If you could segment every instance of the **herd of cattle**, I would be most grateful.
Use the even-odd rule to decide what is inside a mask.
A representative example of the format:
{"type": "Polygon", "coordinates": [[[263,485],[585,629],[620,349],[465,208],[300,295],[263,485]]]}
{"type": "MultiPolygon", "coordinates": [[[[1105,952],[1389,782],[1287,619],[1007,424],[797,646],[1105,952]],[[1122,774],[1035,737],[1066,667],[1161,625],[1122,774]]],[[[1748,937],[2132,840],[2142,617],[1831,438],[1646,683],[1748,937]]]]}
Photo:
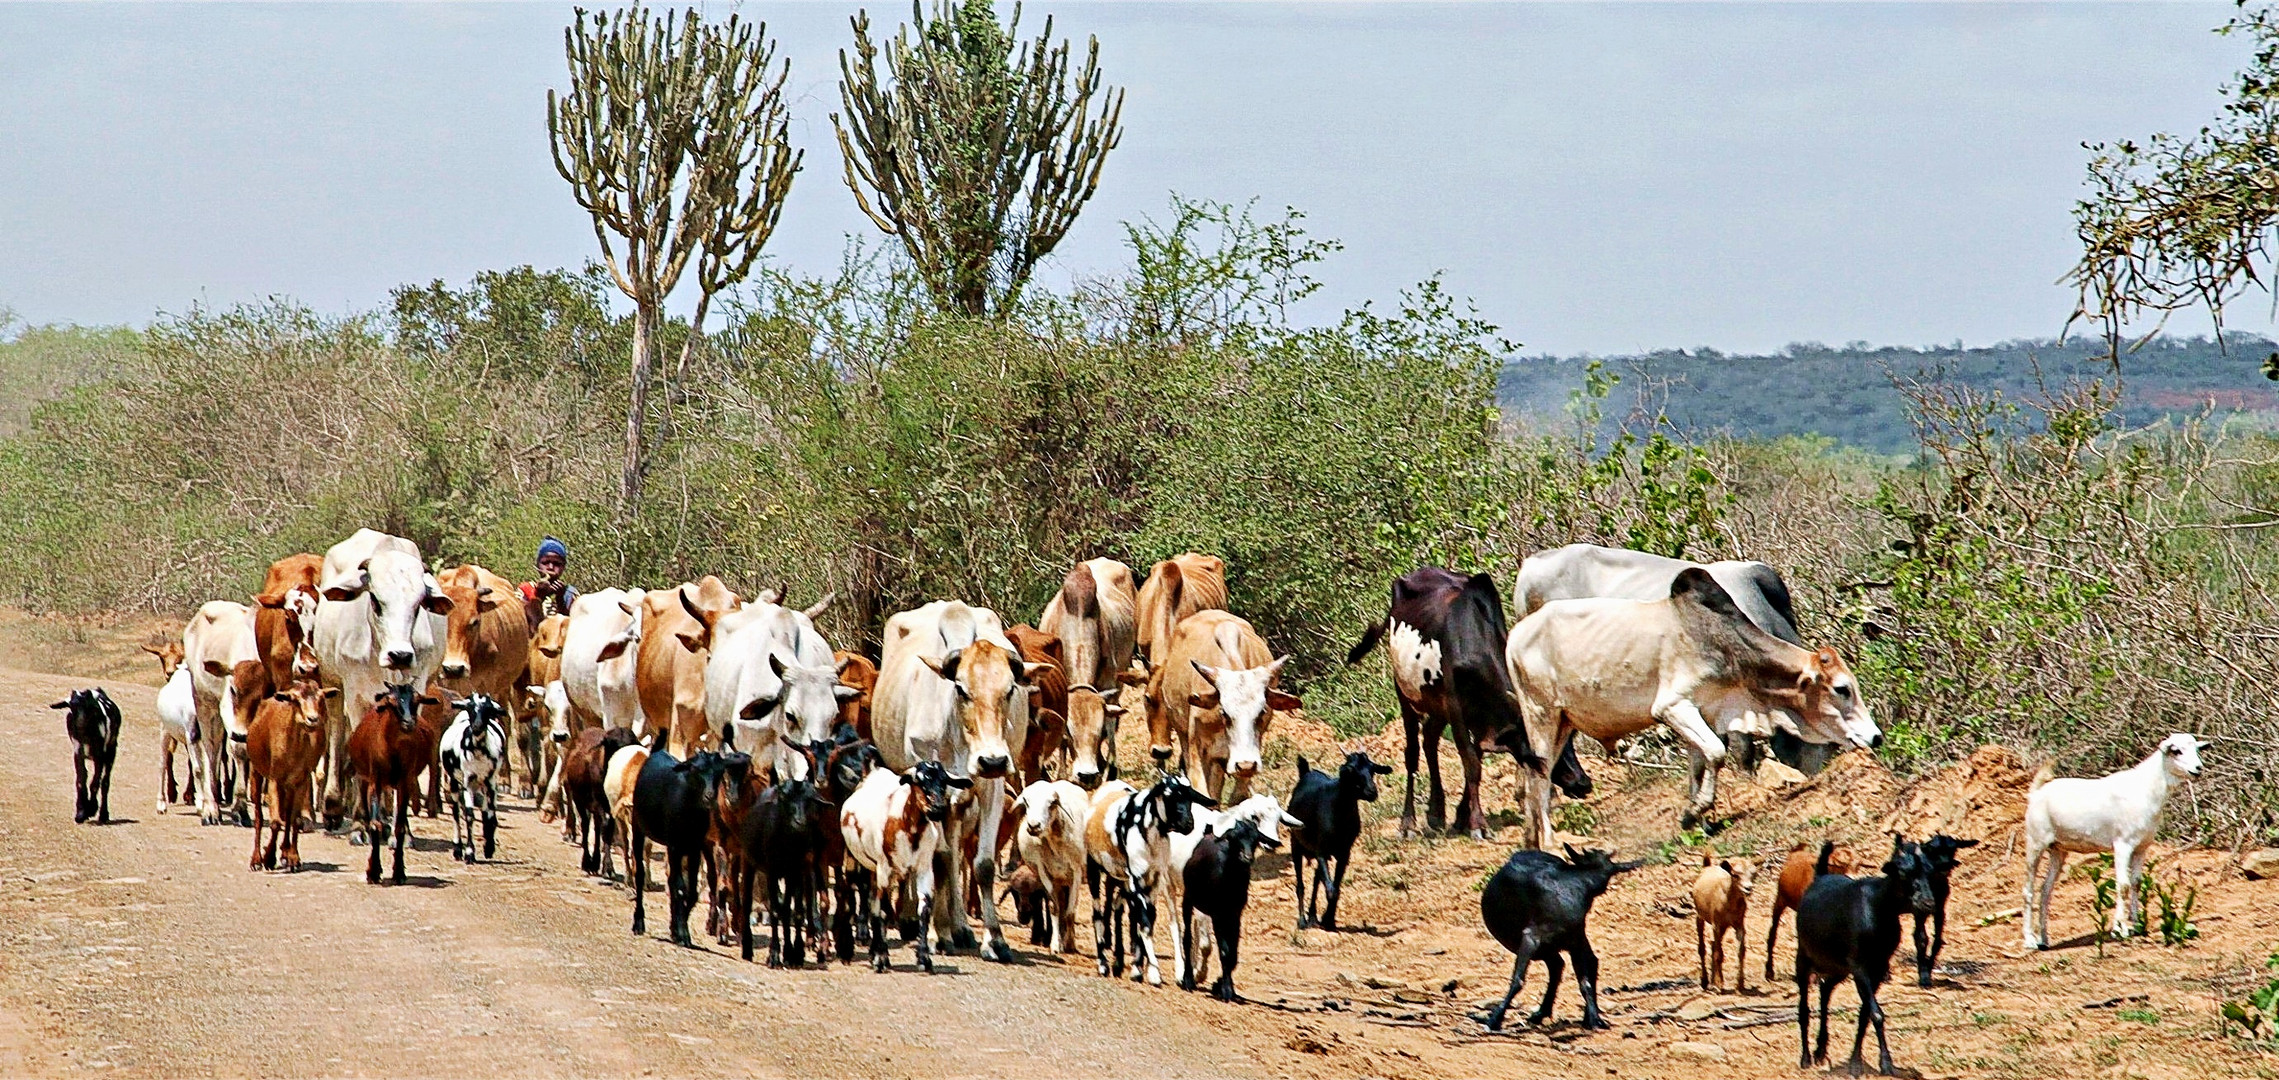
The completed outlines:
{"type": "MultiPolygon", "coordinates": [[[[1089,892],[1098,972],[1162,983],[1156,913],[1170,907],[1169,960],[1186,988],[1218,952],[1217,996],[1230,1001],[1252,862],[1260,848],[1291,844],[1302,926],[1333,928],[1360,814],[1391,767],[1354,751],[1328,773],[1300,761],[1287,805],[1258,788],[1272,718],[1303,707],[1280,680],[1285,665],[1249,622],[1231,613],[1222,560],[1193,552],[1155,564],[1144,583],[1112,558],[1078,563],[1032,627],[952,599],[889,617],[877,661],[831,646],[815,625],[826,604],[794,610],[772,591],[743,599],[713,576],[664,590],[598,589],[541,621],[510,582],[474,565],[432,573],[411,541],[365,529],[325,552],[279,559],[252,605],[213,600],[197,610],[180,641],[151,646],[169,679],[157,703],[165,752],[159,808],[194,802],[202,822],[254,825],[253,868],[297,868],[299,831],[319,819],[369,847],[367,879],[378,884],[389,839],[397,884],[423,775],[429,817],[451,796],[455,859],[493,856],[499,787],[514,786],[581,847],[584,872],[609,877],[621,855],[642,934],[650,844],[664,847],[672,940],[685,946],[700,894],[709,893],[706,933],[753,958],[754,903],[765,903],[770,965],[867,948],[875,969],[887,970],[890,918],[929,972],[934,948],[973,948],[993,960],[1013,959],[998,912],[1001,858],[1018,855],[1002,885],[1038,944],[1074,954],[1076,891],[1089,892]],[[1131,709],[1142,711],[1157,778],[1143,789],[1118,777],[1118,728],[1131,709]],[[188,760],[188,787],[174,785],[176,753],[188,760]]],[[[1851,671],[1833,650],[1802,645],[1784,583],[1762,562],[1700,564],[1578,544],[1527,558],[1514,591],[1514,626],[1490,577],[1426,567],[1394,581],[1386,619],[1367,629],[1348,661],[1384,645],[1404,723],[1408,788],[1400,828],[1413,834],[1419,751],[1429,768],[1428,825],[1446,828],[1437,746],[1450,733],[1464,769],[1458,827],[1483,837],[1482,755],[1506,751],[1519,762],[1526,845],[1482,890],[1486,926],[1517,958],[1496,1027],[1534,959],[1547,964],[1546,1018],[1568,955],[1595,1027],[1597,963],[1583,928],[1591,903],[1628,864],[1595,850],[1552,857],[1551,790],[1588,794],[1573,735],[1614,741],[1661,723],[1692,757],[1688,825],[1712,808],[1718,766],[1767,744],[1788,759],[1882,741],[1851,671]]],[[[1882,877],[1855,878],[1799,849],[1783,872],[1772,934],[1785,907],[1798,910],[1799,1029],[1813,977],[1822,979],[1821,1059],[1829,991],[1849,977],[1863,996],[1854,1064],[1890,964],[1901,913],[1914,912],[1924,979],[1939,948],[1922,940],[1925,915],[1943,932],[1946,875],[1962,845],[1940,836],[1920,845],[1897,838],[1882,877]]],[[[2037,782],[2028,813],[2029,863],[2047,863],[2041,910],[2067,853],[2112,849],[2120,866],[2141,861],[2172,777],[2197,775],[2199,740],[2176,734],[2140,767],[2099,780],[2037,782]]],[[[81,750],[78,819],[108,820],[108,772],[120,729],[117,707],[97,689],[58,703],[81,750]]],[[[1707,856],[1694,894],[1702,932],[1741,931],[1751,873],[1707,856]]]]}

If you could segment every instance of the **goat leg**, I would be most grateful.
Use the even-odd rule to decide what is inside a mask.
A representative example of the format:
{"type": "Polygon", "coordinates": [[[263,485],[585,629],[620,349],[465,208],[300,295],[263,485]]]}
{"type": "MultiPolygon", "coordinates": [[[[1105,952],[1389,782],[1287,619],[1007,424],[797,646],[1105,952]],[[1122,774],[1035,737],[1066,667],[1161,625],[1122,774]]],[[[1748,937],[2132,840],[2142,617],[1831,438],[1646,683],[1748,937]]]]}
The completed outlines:
{"type": "MultiPolygon", "coordinates": [[[[1335,864],[1333,875],[1328,892],[1327,906],[1320,924],[1324,929],[1333,931],[1337,929],[1337,912],[1342,890],[1342,881],[1349,863],[1349,854],[1340,854],[1333,857],[1335,864]]],[[[1319,881],[1319,876],[1317,871],[1317,886],[1319,881]]]]}
{"type": "MultiPolygon", "coordinates": [[[[1530,1024],[1539,1026],[1548,1023],[1552,1015],[1556,997],[1565,970],[1565,960],[1555,948],[1539,952],[1538,957],[1547,969],[1546,989],[1537,1009],[1529,1017],[1530,1024]]],[[[1604,1027],[1603,1022],[1597,1021],[1594,1007],[1595,993],[1586,992],[1584,996],[1585,1006],[1584,1028],[1604,1027]]],[[[1578,984],[1591,985],[1582,978],[1582,953],[1576,952],[1578,984]]]]}
{"type": "Polygon", "coordinates": [[[1511,1002],[1523,988],[1526,969],[1531,959],[1532,943],[1523,939],[1521,947],[1515,951],[1515,959],[1506,994],[1488,1016],[1486,1026],[1489,1031],[1501,1031],[1511,1002]]]}
{"type": "Polygon", "coordinates": [[[1800,957],[1795,977],[1797,992],[1797,1017],[1800,1050],[1799,1069],[1811,1069],[1814,1060],[1811,1049],[1811,1034],[1809,998],[1812,977],[1800,957]]]}

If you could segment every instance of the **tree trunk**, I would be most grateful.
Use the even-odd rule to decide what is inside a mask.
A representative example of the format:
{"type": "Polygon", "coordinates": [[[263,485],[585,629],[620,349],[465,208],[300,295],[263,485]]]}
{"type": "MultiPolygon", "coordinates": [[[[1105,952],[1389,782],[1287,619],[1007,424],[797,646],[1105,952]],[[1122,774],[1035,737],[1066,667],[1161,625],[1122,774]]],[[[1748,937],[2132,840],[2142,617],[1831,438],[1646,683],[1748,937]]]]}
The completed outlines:
{"type": "Polygon", "coordinates": [[[621,484],[621,515],[627,522],[633,519],[639,507],[646,464],[644,440],[648,388],[651,380],[652,356],[658,311],[656,305],[637,301],[634,322],[631,390],[626,431],[624,467],[621,484]]]}

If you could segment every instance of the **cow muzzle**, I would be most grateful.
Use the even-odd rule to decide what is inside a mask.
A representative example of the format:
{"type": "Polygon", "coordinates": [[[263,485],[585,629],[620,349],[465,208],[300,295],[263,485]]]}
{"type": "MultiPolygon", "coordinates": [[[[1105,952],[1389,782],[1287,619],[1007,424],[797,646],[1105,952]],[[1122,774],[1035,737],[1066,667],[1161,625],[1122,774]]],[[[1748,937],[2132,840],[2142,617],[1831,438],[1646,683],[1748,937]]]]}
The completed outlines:
{"type": "Polygon", "coordinates": [[[441,666],[441,673],[448,678],[464,678],[469,674],[470,665],[463,661],[445,661],[441,666]]]}
{"type": "Polygon", "coordinates": [[[1236,776],[1246,780],[1254,778],[1260,769],[1260,762],[1256,759],[1246,759],[1242,760],[1230,761],[1229,766],[1232,773],[1236,776]]]}
{"type": "Polygon", "coordinates": [[[1010,758],[1004,755],[988,755],[975,758],[975,772],[980,778],[995,779],[1006,776],[1010,767],[1010,758]]]}
{"type": "Polygon", "coordinates": [[[1101,782],[1102,776],[1100,770],[1095,769],[1091,770],[1079,770],[1073,773],[1073,778],[1078,785],[1086,790],[1095,790],[1101,782]]]}
{"type": "Polygon", "coordinates": [[[1172,748],[1167,745],[1150,745],[1150,751],[1151,755],[1159,765],[1167,762],[1172,754],[1172,748]]]}
{"type": "Polygon", "coordinates": [[[411,649],[394,649],[386,652],[382,666],[392,670],[404,670],[409,669],[415,656],[411,649]]]}

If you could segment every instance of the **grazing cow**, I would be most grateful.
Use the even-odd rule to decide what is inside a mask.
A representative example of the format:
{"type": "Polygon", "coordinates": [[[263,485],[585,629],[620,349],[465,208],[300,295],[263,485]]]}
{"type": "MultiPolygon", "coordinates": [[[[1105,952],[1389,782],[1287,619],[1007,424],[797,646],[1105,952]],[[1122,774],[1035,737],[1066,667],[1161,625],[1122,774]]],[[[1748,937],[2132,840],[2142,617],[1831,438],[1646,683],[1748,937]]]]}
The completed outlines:
{"type": "Polygon", "coordinates": [[[2131,935],[2140,899],[2137,886],[2144,870],[2149,843],[2157,835],[2166,798],[2179,783],[2197,776],[2201,770],[2200,751],[2210,744],[2186,733],[2172,733],[2145,759],[2134,767],[2099,778],[2051,779],[2047,766],[2037,774],[2029,796],[2025,819],[2024,945],[2029,951],[2046,947],[2049,902],[2068,855],[2112,851],[2118,892],[2110,930],[2117,939],[2131,935]],[[2047,863],[2038,898],[2035,891],[2036,875],[2047,863]]]}
{"type": "Polygon", "coordinates": [[[1190,552],[1154,564],[1144,585],[1138,590],[1135,603],[1135,644],[1145,655],[1145,663],[1150,671],[1164,667],[1178,625],[1188,617],[1206,610],[1226,610],[1228,602],[1224,561],[1218,557],[1190,552]]]}
{"type": "Polygon", "coordinates": [[[74,691],[64,700],[51,705],[52,709],[65,711],[66,732],[74,743],[75,787],[75,824],[95,817],[98,824],[109,824],[108,803],[109,789],[122,723],[121,715],[116,705],[101,688],[74,691]]]}
{"type": "Polygon", "coordinates": [[[196,714],[206,760],[212,766],[206,778],[211,792],[210,805],[200,813],[202,824],[218,824],[226,813],[249,825],[243,791],[229,782],[230,774],[242,775],[246,726],[259,702],[270,694],[266,668],[257,649],[251,608],[231,601],[208,601],[192,616],[184,630],[185,665],[190,668],[196,714]]]}
{"type": "Polygon", "coordinates": [[[177,801],[195,802],[202,815],[208,810],[208,794],[204,778],[209,765],[201,739],[191,670],[183,663],[185,652],[181,642],[169,640],[159,645],[143,645],[143,649],[158,658],[166,682],[156,697],[155,710],[161,729],[161,793],[156,803],[156,812],[164,814],[177,801]],[[178,747],[185,759],[186,786],[178,788],[174,774],[174,757],[178,747]]]}
{"type": "Polygon", "coordinates": [[[322,687],[312,674],[287,683],[287,689],[262,700],[249,726],[247,744],[247,787],[254,816],[253,847],[248,869],[298,871],[302,865],[297,846],[303,819],[308,812],[313,770],[323,754],[326,718],[325,699],[339,694],[338,688],[322,687]],[[262,843],[264,809],[268,810],[268,844],[262,843]],[[264,790],[271,805],[265,808],[264,790]]]}
{"type": "Polygon", "coordinates": [[[839,671],[839,683],[857,692],[851,697],[842,695],[839,722],[850,725],[859,737],[865,740],[871,739],[871,699],[879,674],[877,665],[859,653],[837,649],[833,655],[839,671]]]}
{"type": "Polygon", "coordinates": [[[1916,845],[1895,836],[1892,856],[1883,866],[1883,877],[1855,878],[1829,871],[1823,863],[1797,910],[1798,949],[1795,974],[1800,1045],[1800,1070],[1827,1063],[1829,1001],[1838,983],[1849,978],[1860,998],[1854,1046],[1847,1066],[1850,1076],[1861,1075],[1863,1037],[1871,1020],[1878,1036],[1881,1074],[1895,1075],[1877,991],[1890,974],[1890,961],[1900,941],[1900,916],[1909,911],[1926,911],[1932,903],[1929,864],[1916,845]],[[1815,976],[1821,981],[1820,1024],[1816,1048],[1809,1040],[1809,992],[1815,976]]]}
{"type": "Polygon", "coordinates": [[[1931,887],[1935,906],[1929,917],[1934,927],[1932,934],[1926,937],[1926,913],[1916,912],[1914,923],[1914,942],[1917,956],[1918,986],[1928,988],[1931,984],[1931,977],[1939,955],[1943,950],[1947,903],[1951,890],[1951,874],[1959,865],[1959,851],[1979,845],[1980,841],[1975,839],[1959,839],[1940,834],[1935,834],[1922,843],[1922,851],[1929,864],[1931,887]]]}
{"type": "Polygon", "coordinates": [[[1060,641],[1067,657],[1064,669],[1068,685],[1107,689],[1115,687],[1119,675],[1130,669],[1136,642],[1137,596],[1131,571],[1125,564],[1109,558],[1097,558],[1078,563],[1067,575],[1061,587],[1038,616],[1037,627],[1060,641]]]}
{"type": "Polygon", "coordinates": [[[1729,861],[1717,860],[1713,851],[1704,849],[1702,868],[1690,888],[1694,906],[1701,988],[1708,990],[1714,982],[1721,989],[1724,984],[1724,939],[1730,931],[1736,940],[1735,990],[1745,994],[1746,952],[1745,924],[1748,894],[1752,891],[1754,867],[1746,862],[1737,872],[1729,861]]]}
{"type": "MultiPolygon", "coordinates": [[[[1455,817],[1475,840],[1486,836],[1486,815],[1480,790],[1482,761],[1479,735],[1521,723],[1504,657],[1507,633],[1493,578],[1485,573],[1466,576],[1438,567],[1423,567],[1394,581],[1386,619],[1372,625],[1348,654],[1347,664],[1357,663],[1384,638],[1403,719],[1408,786],[1401,827],[1404,837],[1416,832],[1415,782],[1420,745],[1430,773],[1426,823],[1435,832],[1447,828],[1438,750],[1442,730],[1453,727],[1465,781],[1455,817]]],[[[1518,752],[1520,762],[1541,771],[1542,759],[1518,752]]]]}
{"type": "MultiPolygon", "coordinates": [[[[1747,711],[1787,710],[1812,730],[1836,732],[1865,748],[1882,740],[1849,668],[1833,649],[1808,650],[1767,634],[1748,621],[1706,570],[1696,567],[1679,573],[1669,598],[1657,601],[1594,599],[1552,601],[1521,621],[1511,634],[1505,656],[1519,693],[1525,730],[1484,731],[1482,738],[1510,748],[1524,745],[1541,758],[1558,753],[1576,730],[1608,743],[1661,722],[1697,752],[1684,824],[1694,828],[1714,804],[1716,772],[1727,754],[1717,726],[1747,711]]],[[[1531,818],[1530,842],[1552,843],[1549,783],[1523,776],[1531,818]]]]}
{"type": "Polygon", "coordinates": [[[559,742],[551,735],[556,721],[566,722],[567,699],[565,690],[560,715],[544,699],[549,687],[559,686],[568,615],[558,614],[541,619],[529,642],[527,684],[524,690],[524,713],[517,732],[525,762],[537,767],[524,769],[518,791],[519,797],[535,799],[566,746],[569,728],[563,726],[559,742]]]}
{"type": "Polygon", "coordinates": [[[753,756],[755,766],[765,774],[780,775],[779,760],[787,760],[794,770],[804,768],[804,760],[796,755],[783,759],[778,749],[784,740],[803,746],[829,740],[844,703],[858,695],[856,690],[840,684],[840,671],[831,646],[812,623],[824,608],[823,602],[801,612],[762,598],[746,604],[738,611],[718,616],[690,602],[684,614],[705,626],[704,634],[691,634],[691,642],[708,635],[711,644],[702,679],[702,700],[708,740],[753,756]]]}
{"type": "Polygon", "coordinates": [[[1051,951],[1071,953],[1078,951],[1073,922],[1076,890],[1085,868],[1084,828],[1091,801],[1086,789],[1067,781],[1046,781],[1023,788],[1013,809],[1019,821],[1016,841],[1023,868],[1033,872],[1040,888],[1042,919],[1031,926],[1043,934],[1032,933],[1032,944],[1049,944],[1051,951]]]}
{"type": "Polygon", "coordinates": [[[635,679],[641,711],[649,730],[665,732],[666,747],[676,758],[687,759],[698,749],[718,749],[705,717],[705,679],[714,621],[740,607],[742,600],[715,576],[709,575],[673,589],[648,591],[640,602],[643,633],[636,652],[635,679]]]}
{"type": "Polygon", "coordinates": [[[440,768],[451,794],[455,829],[453,856],[471,864],[476,861],[475,829],[478,813],[482,824],[482,858],[494,858],[496,846],[498,774],[503,770],[507,751],[506,725],[513,719],[504,705],[487,694],[477,693],[454,702],[452,721],[442,734],[438,752],[440,768]]]}
{"type": "Polygon", "coordinates": [[[1151,672],[1147,691],[1151,753],[1160,766],[1173,757],[1172,739],[1178,738],[1178,759],[1195,789],[1217,799],[1231,771],[1234,800],[1247,799],[1261,763],[1261,744],[1274,712],[1300,709],[1303,702],[1278,688],[1278,676],[1289,657],[1275,658],[1249,622],[1222,610],[1207,610],[1183,620],[1173,635],[1163,664],[1151,672]]]}
{"type": "MultiPolygon", "coordinates": [[[[1537,553],[1524,560],[1514,587],[1514,608],[1521,619],[1552,600],[1592,598],[1655,600],[1667,596],[1677,575],[1691,566],[1707,570],[1753,625],[1790,644],[1803,645],[1788,588],[1778,572],[1764,562],[1730,561],[1701,564],[1633,550],[1574,544],[1537,553]]],[[[1778,759],[1811,775],[1845,746],[1844,739],[1819,740],[1796,725],[1794,718],[1778,713],[1745,715],[1724,732],[1729,754],[1753,771],[1757,750],[1768,739],[1778,759]]]]}
{"type": "Polygon", "coordinates": [[[365,783],[366,841],[369,846],[367,883],[380,884],[383,837],[388,836],[387,809],[392,802],[393,885],[405,884],[404,853],[409,836],[410,803],[417,797],[419,777],[432,766],[441,738],[440,699],[415,694],[409,686],[396,686],[375,694],[372,707],[365,712],[351,734],[346,749],[347,762],[365,783]]]}
{"type": "MultiPolygon", "coordinates": [[[[816,753],[829,742],[803,746],[783,740],[792,757],[804,760],[804,768],[792,770],[803,775],[782,779],[762,791],[741,836],[743,869],[737,884],[739,901],[736,919],[744,960],[752,959],[749,919],[755,875],[764,875],[770,924],[768,966],[803,967],[816,921],[815,900],[820,888],[820,861],[827,847],[825,832],[837,831],[834,808],[817,783],[825,766],[816,753]]],[[[827,956],[819,942],[814,945],[819,961],[827,956]]]]}
{"type": "Polygon", "coordinates": [[[1301,929],[1316,926],[1315,907],[1326,880],[1328,896],[1326,909],[1318,925],[1334,932],[1343,879],[1354,843],[1361,830],[1359,802],[1375,802],[1379,795],[1378,777],[1391,773],[1391,766],[1373,762],[1364,750],[1348,753],[1336,776],[1310,769],[1303,755],[1297,759],[1297,779],[1289,801],[1290,816],[1294,819],[1291,852],[1299,910],[1296,926],[1301,929]],[[1314,890],[1310,896],[1305,885],[1307,861],[1314,863],[1314,890]]]}
{"type": "MultiPolygon", "coordinates": [[[[531,628],[519,590],[507,580],[477,565],[462,565],[442,572],[436,579],[454,604],[446,620],[446,641],[437,683],[458,697],[483,694],[509,710],[502,718],[502,733],[519,729],[512,710],[528,706],[525,688],[546,684],[529,682],[531,628]]],[[[507,756],[499,757],[493,784],[511,783],[512,771],[507,756]]],[[[523,764],[526,774],[535,774],[539,762],[526,754],[523,764]]],[[[431,784],[431,817],[434,808],[431,784]]]]}
{"type": "Polygon", "coordinates": [[[257,648],[267,668],[270,687],[288,688],[296,678],[316,676],[318,661],[309,641],[320,599],[318,589],[324,558],[313,553],[299,553],[274,561],[268,569],[262,591],[253,598],[252,615],[257,648]]]}
{"type": "Polygon", "coordinates": [[[1857,863],[1850,849],[1836,846],[1833,841],[1824,841],[1817,859],[1802,840],[1792,846],[1778,878],[1765,951],[1764,977],[1768,981],[1774,979],[1774,951],[1783,914],[1799,905],[1804,894],[1823,868],[1841,874],[1849,874],[1857,863]]]}
{"type": "MultiPolygon", "coordinates": [[[[651,749],[636,742],[630,742],[610,754],[604,773],[603,791],[611,821],[611,827],[627,868],[626,873],[628,880],[632,872],[633,846],[632,841],[633,799],[640,772],[645,766],[651,749]]],[[[633,738],[629,729],[599,729],[607,733],[616,732],[626,739],[633,738]]]]}
{"type": "Polygon", "coordinates": [[[1232,972],[1237,965],[1242,915],[1247,903],[1254,860],[1259,846],[1278,847],[1279,843],[1247,820],[1235,820],[1218,833],[1206,826],[1182,872],[1181,924],[1189,927],[1193,942],[1181,964],[1180,988],[1193,991],[1197,972],[1206,969],[1214,937],[1220,960],[1220,977],[1212,985],[1213,997],[1229,1003],[1237,1001],[1232,972]],[[1208,915],[1209,933],[1201,926],[1197,915],[1208,915]]]}
{"type": "Polygon", "coordinates": [[[563,787],[565,804],[581,842],[581,869],[585,874],[614,878],[610,862],[614,844],[613,813],[604,788],[609,762],[618,751],[634,743],[630,730],[598,727],[582,731],[565,756],[563,787]]]}
{"type": "MultiPolygon", "coordinates": [[[[1153,932],[1160,893],[1169,892],[1170,836],[1193,830],[1195,806],[1215,808],[1216,802],[1191,787],[1183,776],[1170,772],[1143,793],[1118,780],[1105,784],[1094,795],[1085,830],[1088,886],[1093,898],[1096,950],[1100,974],[1111,975],[1110,946],[1114,951],[1113,974],[1122,975],[1125,949],[1119,914],[1128,910],[1130,936],[1143,961],[1133,977],[1159,987],[1162,982],[1153,932]],[[1101,875],[1106,875],[1110,895],[1103,897],[1101,875]]],[[[1171,926],[1175,956],[1183,956],[1183,927],[1176,922],[1171,926]]]]}
{"type": "Polygon", "coordinates": [[[697,903],[699,865],[708,860],[714,801],[724,776],[747,777],[751,766],[747,754],[701,751],[684,761],[663,750],[655,750],[643,764],[634,788],[630,862],[634,908],[632,933],[645,934],[645,895],[648,844],[652,839],[665,845],[668,881],[670,938],[674,944],[694,948],[688,920],[697,903]]]}
{"type": "Polygon", "coordinates": [[[909,882],[918,900],[920,932],[915,943],[916,962],[924,972],[933,973],[930,921],[937,891],[933,883],[936,855],[945,846],[945,826],[954,792],[972,788],[974,780],[950,775],[939,762],[923,759],[901,774],[886,768],[873,769],[840,807],[838,820],[848,860],[868,873],[871,886],[864,899],[873,971],[887,972],[889,964],[885,933],[885,912],[894,908],[904,882],[909,882]]]}
{"type": "Polygon", "coordinates": [[[1526,968],[1532,960],[1541,960],[1547,969],[1547,988],[1538,1008],[1528,1019],[1536,1025],[1549,1020],[1565,965],[1559,954],[1563,952],[1572,960],[1584,1005],[1583,1028],[1606,1029],[1597,998],[1598,959],[1587,937],[1587,918],[1596,898],[1605,892],[1614,876],[1638,868],[1644,861],[1614,862],[1606,852],[1596,849],[1578,852],[1569,845],[1567,861],[1536,849],[1517,850],[1482,888],[1481,912],[1487,930],[1516,957],[1506,994],[1486,1019],[1487,1030],[1500,1031],[1511,1002],[1523,987],[1526,968]]]}
{"type": "Polygon", "coordinates": [[[1064,717],[1070,778],[1087,791],[1097,788],[1103,779],[1115,779],[1119,771],[1116,761],[1117,732],[1126,709],[1108,700],[1094,687],[1080,685],[1069,688],[1068,710],[1064,717]]]}
{"type": "Polygon", "coordinates": [[[973,944],[965,919],[967,857],[985,931],[982,956],[1008,962],[1013,954],[1003,935],[995,903],[996,845],[978,843],[978,838],[999,838],[1014,761],[1012,748],[1025,745],[1030,724],[1026,697],[1035,680],[1045,674],[1046,665],[1025,663],[1017,657],[995,612],[954,601],[939,601],[890,617],[885,627],[880,679],[874,696],[873,723],[876,744],[886,767],[902,774],[928,760],[975,781],[945,822],[949,869],[935,884],[938,894],[932,907],[933,930],[947,948],[973,944]]]}
{"type": "MultiPolygon", "coordinates": [[[[647,734],[636,686],[636,646],[645,633],[641,617],[644,593],[611,588],[580,595],[573,604],[564,632],[561,656],[561,681],[567,700],[569,722],[564,736],[571,737],[588,726],[629,729],[637,738],[647,734]]],[[[541,822],[553,822],[560,806],[561,763],[557,761],[541,802],[541,822]]],[[[565,822],[564,841],[573,840],[569,823],[565,822]]]]}
{"type": "Polygon", "coordinates": [[[329,829],[347,813],[349,727],[344,708],[374,702],[383,692],[402,687],[423,692],[433,680],[442,660],[451,601],[425,567],[416,545],[408,540],[364,528],[326,551],[320,579],[320,601],[310,638],[323,684],[343,691],[339,698],[328,698],[328,739],[323,813],[329,829]]]}

